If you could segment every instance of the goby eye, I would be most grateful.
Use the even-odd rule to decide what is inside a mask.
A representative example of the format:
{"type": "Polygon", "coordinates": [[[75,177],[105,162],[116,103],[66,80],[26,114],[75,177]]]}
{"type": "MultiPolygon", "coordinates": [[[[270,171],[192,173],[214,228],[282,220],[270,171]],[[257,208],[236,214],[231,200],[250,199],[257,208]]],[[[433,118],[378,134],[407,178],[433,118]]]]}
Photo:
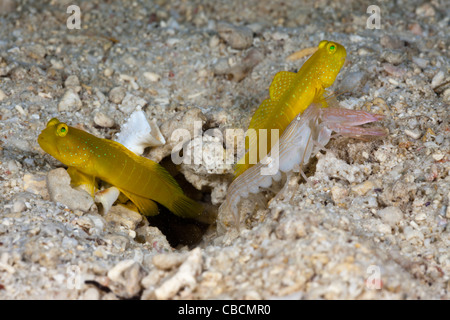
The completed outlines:
{"type": "Polygon", "coordinates": [[[57,128],[56,132],[58,136],[63,137],[67,135],[68,131],[68,126],[64,123],[60,123],[57,127],[57,128]]]}

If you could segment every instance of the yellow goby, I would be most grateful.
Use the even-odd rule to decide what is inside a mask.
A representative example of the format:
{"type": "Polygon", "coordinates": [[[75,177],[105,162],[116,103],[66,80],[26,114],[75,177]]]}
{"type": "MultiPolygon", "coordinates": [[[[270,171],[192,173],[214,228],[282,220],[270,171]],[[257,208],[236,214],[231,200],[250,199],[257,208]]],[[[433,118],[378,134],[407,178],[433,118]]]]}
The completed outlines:
{"type": "Polygon", "coordinates": [[[325,89],[333,84],[345,61],[346,55],[346,51],[343,46],[335,42],[323,40],[319,44],[316,52],[306,61],[298,72],[281,71],[276,74],[269,88],[270,98],[263,101],[252,117],[246,139],[246,148],[249,150],[243,158],[239,160],[235,167],[235,178],[266,156],[271,149],[271,143],[277,140],[272,141],[271,133],[271,129],[279,129],[279,137],[289,124],[298,114],[302,112],[312,103],[317,103],[321,102],[323,107],[327,106],[323,99],[324,97],[325,89]],[[260,131],[265,128],[268,131],[260,131]],[[260,147],[266,145],[266,149],[260,147]],[[252,157],[249,155],[252,151],[252,157]],[[251,132],[255,134],[248,134],[251,132]]]}
{"type": "Polygon", "coordinates": [[[98,138],[82,130],[72,127],[54,118],[48,122],[47,126],[38,137],[38,142],[42,149],[61,162],[68,166],[68,171],[74,184],[86,184],[94,191],[95,179],[98,178],[116,187],[137,206],[141,214],[149,216],[158,214],[158,208],[156,202],[164,206],[178,216],[192,218],[198,216],[202,211],[202,206],[186,196],[173,177],[159,164],[149,159],[138,156],[117,142],[105,139],[98,138]]]}

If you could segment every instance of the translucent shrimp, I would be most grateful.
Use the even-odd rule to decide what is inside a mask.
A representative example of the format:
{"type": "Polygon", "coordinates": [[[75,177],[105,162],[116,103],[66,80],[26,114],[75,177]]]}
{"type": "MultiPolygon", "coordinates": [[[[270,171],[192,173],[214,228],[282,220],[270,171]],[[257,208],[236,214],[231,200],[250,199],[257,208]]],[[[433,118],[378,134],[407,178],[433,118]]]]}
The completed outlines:
{"type": "Polygon", "coordinates": [[[232,215],[235,225],[239,229],[241,217],[238,208],[240,200],[248,197],[249,193],[257,194],[260,188],[268,188],[272,185],[272,181],[281,181],[282,173],[299,172],[307,179],[301,167],[308,163],[310,159],[314,155],[328,143],[332,136],[332,132],[345,136],[363,139],[372,136],[382,136],[386,134],[385,130],[379,127],[371,128],[362,128],[357,126],[380,120],[384,117],[363,111],[357,111],[340,108],[320,108],[320,104],[311,104],[302,114],[295,117],[272,148],[268,155],[255,165],[245,171],[230,184],[226,200],[221,206],[219,212],[222,221],[226,220],[223,215],[232,215]]]}

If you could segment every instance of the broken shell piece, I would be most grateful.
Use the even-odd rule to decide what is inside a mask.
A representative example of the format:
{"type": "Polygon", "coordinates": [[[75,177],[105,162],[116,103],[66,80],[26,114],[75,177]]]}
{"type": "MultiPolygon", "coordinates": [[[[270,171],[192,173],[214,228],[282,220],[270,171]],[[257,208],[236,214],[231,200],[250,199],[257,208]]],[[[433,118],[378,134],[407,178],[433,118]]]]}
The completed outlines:
{"type": "MultiPolygon", "coordinates": [[[[228,76],[228,79],[233,81],[238,82],[245,78],[253,69],[259,63],[264,59],[264,55],[259,50],[255,49],[251,49],[242,61],[238,62],[231,66],[227,68],[225,63],[221,60],[214,68],[214,73],[217,75],[221,75],[223,74],[228,76]]],[[[229,61],[227,65],[230,65],[229,61]]]]}
{"type": "Polygon", "coordinates": [[[115,201],[118,199],[120,192],[116,187],[111,187],[104,190],[98,191],[95,195],[95,202],[100,203],[102,204],[103,208],[103,213],[104,215],[108,213],[115,201]]]}
{"type": "Polygon", "coordinates": [[[139,155],[142,155],[146,147],[155,146],[160,146],[165,144],[165,140],[159,129],[155,120],[153,118],[149,123],[144,113],[141,109],[133,112],[116,137],[116,141],[120,143],[133,152],[139,155]]]}
{"type": "Polygon", "coordinates": [[[308,56],[314,54],[317,50],[319,48],[315,47],[309,47],[293,53],[286,58],[286,60],[291,61],[295,61],[301,59],[306,56],[308,56]]]}

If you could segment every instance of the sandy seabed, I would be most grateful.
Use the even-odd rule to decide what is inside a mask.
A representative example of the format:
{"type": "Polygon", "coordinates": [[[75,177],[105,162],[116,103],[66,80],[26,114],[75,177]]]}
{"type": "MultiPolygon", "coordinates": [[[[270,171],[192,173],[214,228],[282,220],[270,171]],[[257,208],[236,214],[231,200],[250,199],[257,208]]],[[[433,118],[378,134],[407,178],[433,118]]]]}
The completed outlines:
{"type": "Polygon", "coordinates": [[[124,4],[118,1],[80,1],[81,29],[67,29],[69,1],[26,1],[0,0],[0,259],[0,299],[120,299],[125,298],[162,299],[448,299],[450,267],[449,184],[450,12],[445,0],[428,2],[417,1],[383,2],[380,6],[380,29],[367,29],[369,1],[179,1],[135,1],[124,4]],[[298,71],[306,57],[293,61],[286,58],[296,51],[315,46],[324,39],[340,42],[347,49],[347,61],[333,86],[342,107],[368,110],[386,115],[381,125],[389,131],[387,138],[367,142],[337,137],[305,168],[313,186],[302,181],[272,201],[273,190],[243,201],[240,209],[246,224],[239,231],[216,227],[216,216],[232,177],[232,166],[216,166],[211,151],[226,144],[208,135],[203,136],[203,164],[170,165],[170,144],[147,151],[144,155],[165,165],[177,178],[188,194],[205,205],[207,214],[202,223],[167,222],[162,228],[133,212],[117,208],[104,215],[88,196],[73,202],[76,191],[61,184],[49,185],[48,172],[52,172],[53,181],[64,182],[67,177],[60,163],[40,149],[36,138],[52,116],[103,138],[112,138],[139,104],[149,119],[155,119],[167,141],[175,127],[190,130],[196,119],[207,129],[247,128],[251,116],[262,101],[268,97],[268,88],[277,71],[298,71]],[[52,191],[61,193],[60,203],[51,200],[52,191]]]}

